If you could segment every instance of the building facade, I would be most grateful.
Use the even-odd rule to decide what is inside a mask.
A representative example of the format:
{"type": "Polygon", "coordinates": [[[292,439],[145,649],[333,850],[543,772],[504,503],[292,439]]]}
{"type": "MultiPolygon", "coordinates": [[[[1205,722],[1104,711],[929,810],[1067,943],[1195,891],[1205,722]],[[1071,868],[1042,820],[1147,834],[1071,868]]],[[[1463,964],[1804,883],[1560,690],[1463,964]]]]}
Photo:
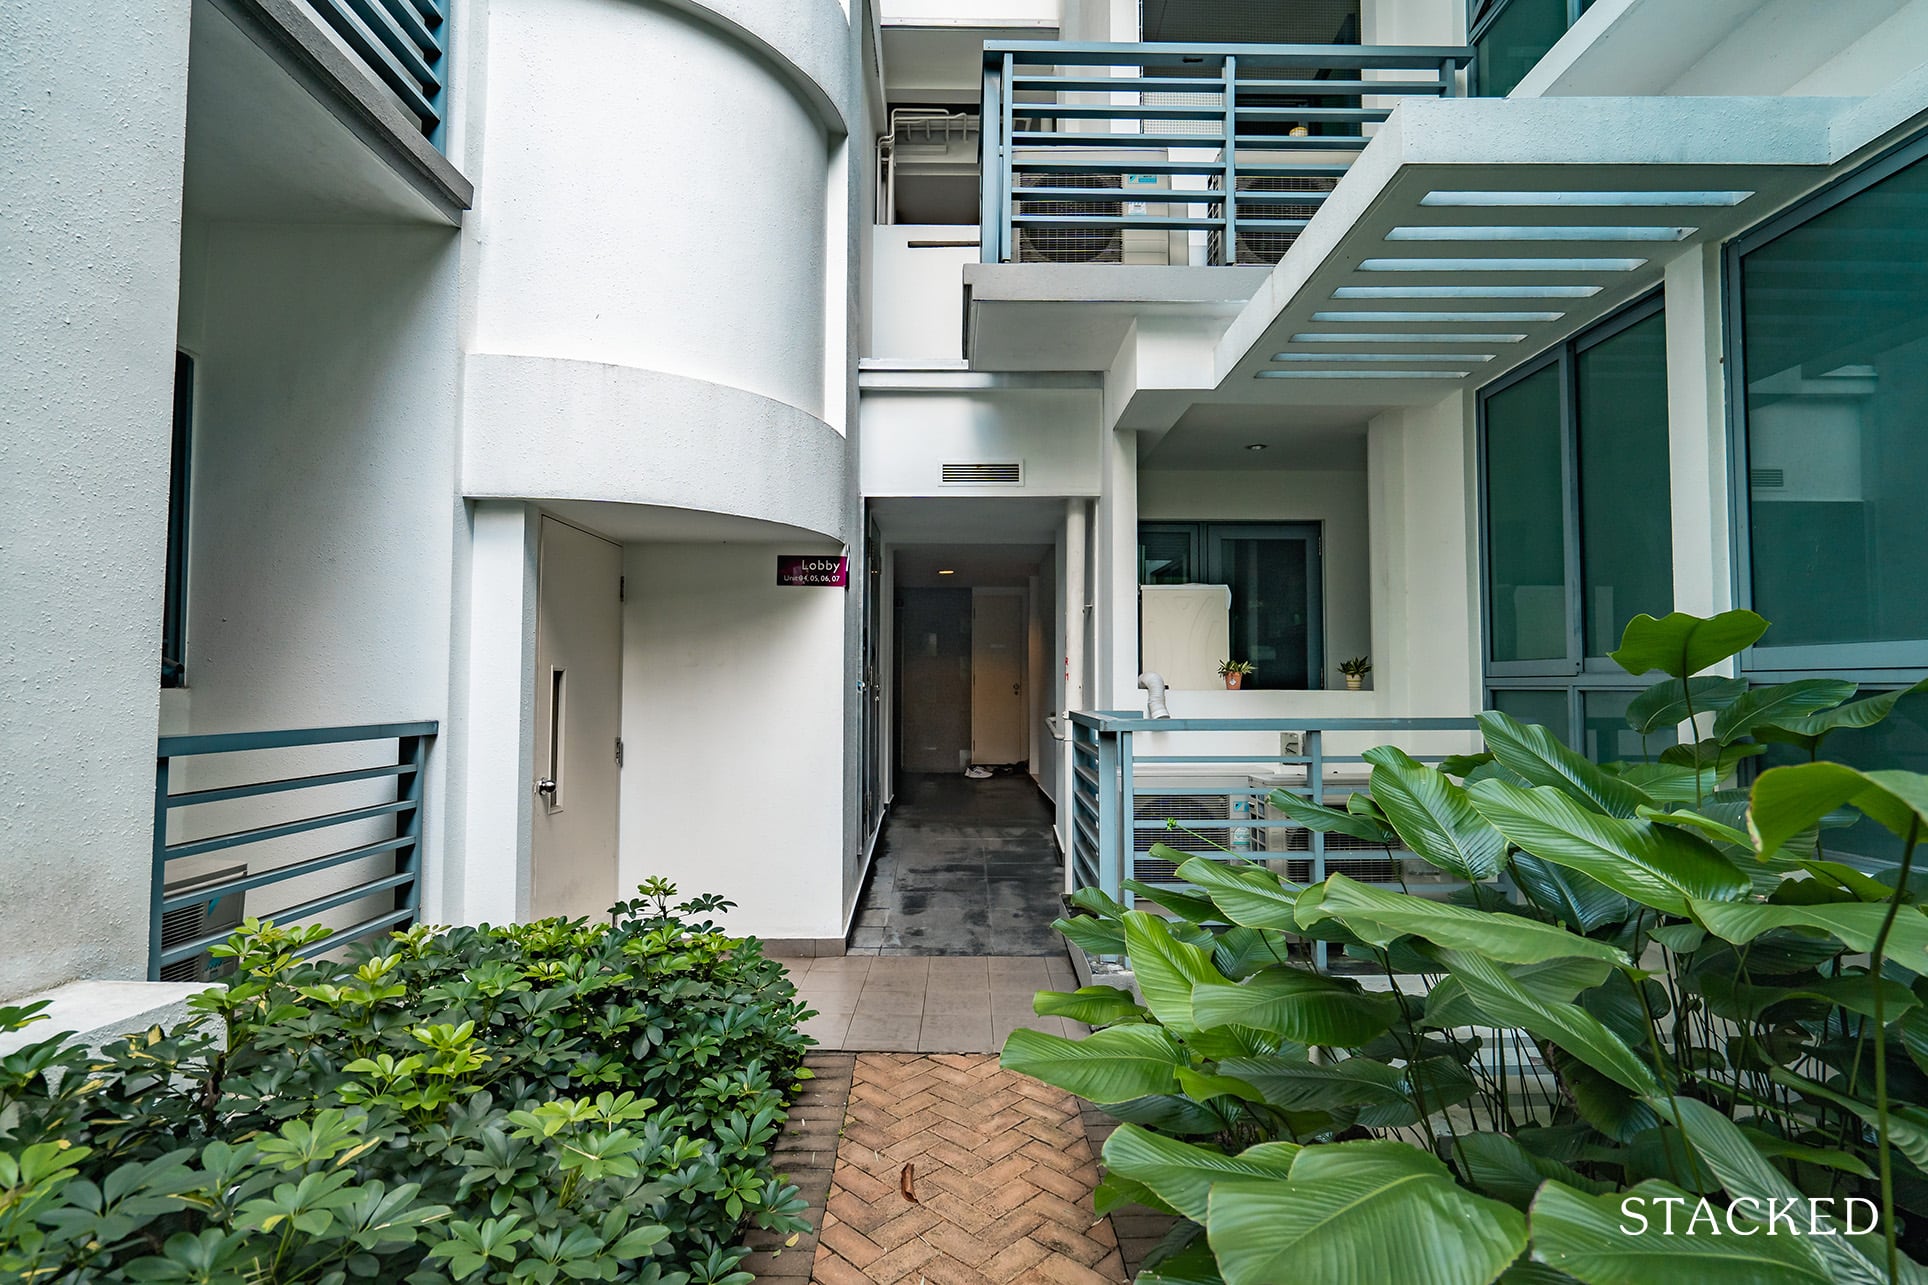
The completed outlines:
{"type": "MultiPolygon", "coordinates": [[[[1269,743],[1332,720],[1457,720],[1491,707],[1547,724],[1596,759],[1643,752],[1622,718],[1638,683],[1605,659],[1633,614],[1753,607],[1774,622],[1737,677],[1839,676],[1887,690],[1928,674],[1921,318],[1928,315],[1928,1],[1313,0],[1292,4],[1034,0],[173,0],[131,16],[110,5],[25,3],[0,14],[0,326],[0,584],[5,657],[0,997],[85,979],[189,978],[233,918],[296,910],[344,929],[595,913],[649,874],[736,900],[731,926],[805,950],[842,950],[880,829],[904,775],[1014,767],[1054,801],[1060,845],[1079,846],[1076,712],[1147,709],[1149,669],[1178,717],[1241,719],[1269,743]],[[1240,691],[1218,681],[1219,659],[1256,667],[1240,691]]],[[[1892,766],[1928,760],[1928,727],[1905,712],[1835,752],[1892,766]]],[[[1345,738],[1471,742],[1443,724],[1345,738]]]]}

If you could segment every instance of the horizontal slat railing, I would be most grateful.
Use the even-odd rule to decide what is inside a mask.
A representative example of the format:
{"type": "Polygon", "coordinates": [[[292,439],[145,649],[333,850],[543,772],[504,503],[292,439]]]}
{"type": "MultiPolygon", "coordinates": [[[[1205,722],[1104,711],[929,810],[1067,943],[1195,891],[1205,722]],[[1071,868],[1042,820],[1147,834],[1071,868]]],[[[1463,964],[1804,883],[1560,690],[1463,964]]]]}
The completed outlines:
{"type": "Polygon", "coordinates": [[[423,133],[438,147],[443,146],[447,103],[448,33],[447,0],[306,0],[315,13],[376,80],[386,87],[419,122],[423,133]]]}
{"type": "Polygon", "coordinates": [[[424,721],[249,733],[161,737],[158,743],[154,805],[148,976],[159,981],[170,969],[193,964],[232,932],[232,922],[246,916],[294,926],[345,906],[363,903],[362,917],[301,952],[309,955],[414,921],[419,911],[424,772],[438,723],[424,721]],[[240,828],[169,842],[170,816],[202,816],[195,808],[258,800],[240,828]],[[349,754],[358,745],[378,752],[379,763],[288,775],[285,758],[272,775],[265,766],[290,751],[349,754]],[[221,756],[220,774],[249,778],[201,788],[172,789],[186,773],[182,761],[221,756]],[[283,889],[299,899],[261,898],[260,891],[370,861],[376,864],[333,886],[283,889]],[[348,844],[314,855],[287,850],[279,841],[349,827],[348,844]],[[201,916],[207,931],[181,930],[167,941],[168,918],[203,905],[210,913],[225,904],[233,913],[201,916]],[[181,881],[192,859],[218,855],[244,864],[181,881]],[[364,792],[393,780],[393,798],[369,800],[364,792]],[[338,791],[362,786],[361,797],[343,797],[338,791]],[[269,817],[258,812],[270,806],[287,809],[269,817]]]}
{"type": "Polygon", "coordinates": [[[1266,206],[1315,207],[1352,162],[1322,159],[1336,153],[1358,153],[1402,97],[1454,95],[1472,52],[1467,48],[1304,45],[1081,44],[995,41],[985,44],[981,144],[981,246],[985,262],[1120,262],[1127,231],[1207,232],[1204,262],[1274,262],[1309,219],[1278,216],[1266,206]],[[1255,238],[1241,251],[1240,230],[1255,238]],[[1161,176],[1169,181],[1152,188],[1145,181],[1161,176]]]}
{"type": "Polygon", "coordinates": [[[1366,882],[1407,883],[1406,854],[1396,849],[1345,850],[1335,857],[1326,834],[1269,811],[1268,799],[1276,789],[1342,809],[1347,795],[1366,782],[1365,749],[1395,743],[1424,763],[1478,748],[1478,723],[1472,718],[1299,719],[1295,718],[1149,718],[1133,713],[1072,713],[1074,772],[1073,850],[1076,887],[1095,887],[1130,908],[1137,898],[1125,881],[1176,882],[1170,862],[1149,855],[1155,841],[1191,857],[1265,862],[1297,883],[1316,883],[1326,878],[1334,861],[1357,863],[1348,872],[1366,882]],[[1300,738],[1296,752],[1286,752],[1287,736],[1300,738]]]}

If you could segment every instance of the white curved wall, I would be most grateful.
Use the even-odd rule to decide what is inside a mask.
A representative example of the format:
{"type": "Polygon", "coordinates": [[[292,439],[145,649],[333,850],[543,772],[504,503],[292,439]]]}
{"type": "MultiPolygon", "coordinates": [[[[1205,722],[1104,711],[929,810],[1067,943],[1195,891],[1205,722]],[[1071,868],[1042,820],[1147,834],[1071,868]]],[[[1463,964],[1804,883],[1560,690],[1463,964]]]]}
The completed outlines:
{"type": "Polygon", "coordinates": [[[469,223],[479,251],[471,351],[570,359],[655,370],[744,389],[824,418],[831,142],[821,117],[796,85],[796,72],[691,14],[645,0],[494,0],[489,9],[477,208],[469,223]]]}

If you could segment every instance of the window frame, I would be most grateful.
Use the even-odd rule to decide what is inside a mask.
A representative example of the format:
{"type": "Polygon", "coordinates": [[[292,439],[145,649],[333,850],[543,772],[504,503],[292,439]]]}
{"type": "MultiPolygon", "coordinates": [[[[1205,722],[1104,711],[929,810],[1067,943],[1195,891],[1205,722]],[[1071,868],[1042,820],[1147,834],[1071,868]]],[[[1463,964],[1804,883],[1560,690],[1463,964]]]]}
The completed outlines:
{"type": "Polygon", "coordinates": [[[176,350],[175,361],[168,483],[160,684],[163,690],[187,688],[188,547],[191,513],[193,413],[196,369],[195,357],[183,350],[176,350]]]}
{"type": "MultiPolygon", "coordinates": [[[[1201,583],[1229,583],[1221,560],[1220,545],[1224,538],[1256,538],[1305,539],[1308,545],[1307,608],[1307,664],[1309,687],[1257,688],[1252,690],[1326,690],[1324,590],[1324,523],[1320,520],[1273,519],[1141,519],[1136,526],[1140,541],[1147,530],[1190,537],[1192,565],[1201,583]]],[[[1136,573],[1139,588],[1145,587],[1142,559],[1136,573]]]]}
{"type": "Polygon", "coordinates": [[[1491,710],[1495,691],[1551,691],[1564,695],[1567,718],[1562,740],[1571,745],[1579,741],[1585,726],[1585,696],[1592,691],[1640,691],[1650,684],[1646,677],[1628,675],[1607,657],[1586,655],[1585,586],[1583,582],[1581,480],[1579,462],[1579,407],[1577,393],[1577,365],[1580,355],[1665,312],[1665,289],[1657,288],[1639,296],[1597,322],[1476,390],[1476,476],[1483,705],[1491,710]],[[1567,653],[1563,660],[1497,661],[1493,659],[1493,596],[1491,590],[1491,529],[1487,408],[1489,399],[1552,367],[1560,371],[1562,502],[1566,507],[1563,556],[1567,591],[1566,613],[1567,653]]]}
{"type": "MultiPolygon", "coordinates": [[[[1753,537],[1747,426],[1744,297],[1744,258],[1920,162],[1928,162],[1928,130],[1892,147],[1849,173],[1841,176],[1724,244],[1722,258],[1723,371],[1728,453],[1728,507],[1732,602],[1739,608],[1753,610],[1753,537]]],[[[1739,656],[1740,675],[1772,684],[1810,675],[1851,678],[1867,683],[1904,684],[1928,670],[1928,639],[1873,642],[1750,647],[1739,656]]]]}
{"type": "MultiPolygon", "coordinates": [[[[1468,97],[1484,96],[1478,81],[1479,60],[1477,46],[1479,41],[1515,0],[1491,0],[1484,8],[1469,4],[1466,45],[1475,51],[1470,66],[1468,97]]],[[[1591,0],[1565,0],[1565,31],[1570,31],[1590,5],[1591,0]]]]}

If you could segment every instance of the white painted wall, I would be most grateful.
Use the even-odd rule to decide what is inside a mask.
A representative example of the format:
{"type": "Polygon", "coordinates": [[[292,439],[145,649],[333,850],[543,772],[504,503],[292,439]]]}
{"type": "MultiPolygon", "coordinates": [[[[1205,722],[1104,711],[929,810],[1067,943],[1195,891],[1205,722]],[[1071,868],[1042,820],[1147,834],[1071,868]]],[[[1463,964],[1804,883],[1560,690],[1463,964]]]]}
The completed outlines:
{"type": "Polygon", "coordinates": [[[147,902],[175,331],[189,15],[187,4],[143,7],[139,14],[104,0],[0,7],[0,265],[0,587],[0,652],[7,664],[0,752],[0,999],[84,977],[125,979],[145,976],[147,902]]]}
{"type": "Polygon", "coordinates": [[[872,261],[869,300],[870,341],[864,356],[886,359],[960,361],[963,357],[963,265],[979,261],[976,227],[898,224],[870,226],[872,261]]]}
{"type": "Polygon", "coordinates": [[[1724,368],[1720,248],[1697,247],[1675,258],[1666,268],[1665,291],[1673,556],[1674,608],[1698,615],[1714,615],[1733,606],[1729,509],[1729,455],[1724,368]]]}
{"type": "Polygon", "coordinates": [[[826,419],[825,353],[830,143],[823,120],[767,60],[717,28],[658,4],[621,0],[490,0],[484,159],[471,223],[483,251],[477,278],[475,351],[554,357],[663,371],[748,390],[826,419]]]}
{"type": "Polygon", "coordinates": [[[1463,716],[1481,708],[1480,597],[1472,397],[1458,391],[1431,406],[1394,409],[1372,420],[1368,429],[1368,486],[1373,592],[1373,684],[1385,713],[1415,716],[1463,716]]]}
{"type": "Polygon", "coordinates": [[[1145,469],[1138,476],[1138,517],[1140,521],[1245,521],[1316,522],[1324,534],[1323,584],[1325,687],[1344,688],[1337,666],[1344,659],[1370,653],[1373,641],[1367,472],[1363,471],[1240,470],[1236,471],[1175,471],[1145,469]]]}
{"type": "Polygon", "coordinates": [[[1094,495],[1101,489],[1099,399],[1097,389],[1002,389],[989,391],[865,392],[860,407],[863,440],[862,489],[866,496],[1047,496],[1094,495]],[[1014,461],[1024,464],[1024,483],[1021,487],[941,485],[943,462],[1014,461]]]}
{"type": "Polygon", "coordinates": [[[846,789],[858,766],[846,761],[844,655],[846,590],[782,587],[774,583],[777,553],[838,553],[836,545],[803,546],[634,544],[625,548],[623,723],[627,754],[622,783],[620,879],[624,888],[656,873],[673,879],[686,895],[714,891],[740,903],[725,922],[730,931],[785,939],[842,937],[846,789]]]}

